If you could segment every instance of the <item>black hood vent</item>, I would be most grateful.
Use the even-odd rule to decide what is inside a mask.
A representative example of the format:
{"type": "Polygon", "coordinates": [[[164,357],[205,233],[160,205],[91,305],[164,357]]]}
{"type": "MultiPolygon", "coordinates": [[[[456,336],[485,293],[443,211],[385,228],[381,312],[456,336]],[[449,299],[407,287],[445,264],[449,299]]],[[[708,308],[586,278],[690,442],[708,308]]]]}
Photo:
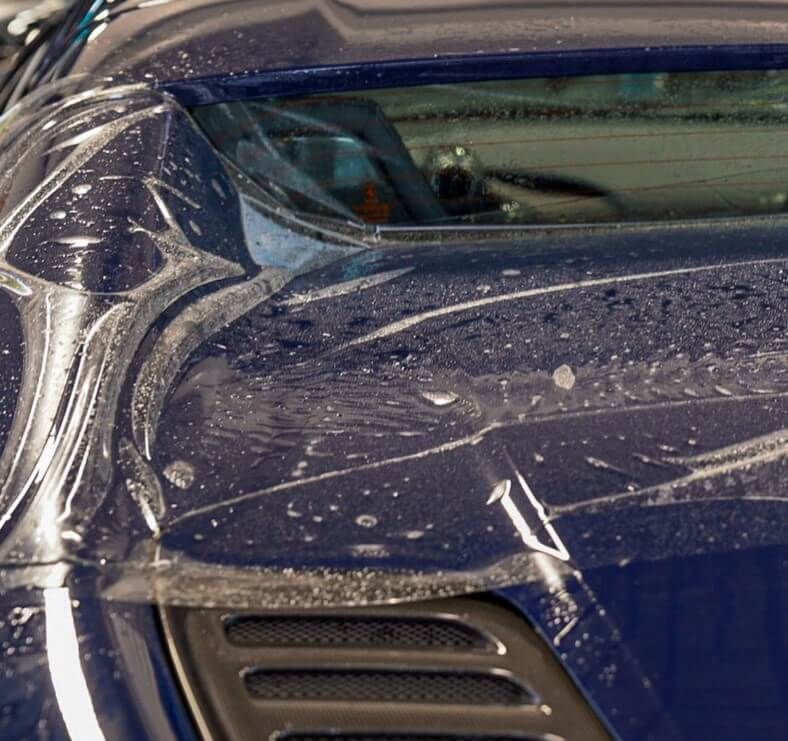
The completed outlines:
{"type": "Polygon", "coordinates": [[[561,741],[596,741],[610,738],[548,648],[521,617],[504,606],[483,598],[462,598],[395,606],[286,613],[245,610],[230,612],[213,609],[165,608],[163,619],[173,657],[196,720],[206,738],[245,741],[561,741]]]}
{"type": "Polygon", "coordinates": [[[228,641],[236,645],[279,647],[340,647],[433,650],[455,650],[459,649],[489,651],[497,651],[494,639],[473,626],[465,624],[450,616],[413,617],[305,615],[301,616],[251,615],[234,617],[227,620],[225,627],[228,641]]]}
{"type": "MultiPolygon", "coordinates": [[[[286,732],[275,737],[277,741],[541,741],[537,737],[530,735],[502,735],[488,736],[461,734],[427,734],[423,733],[403,734],[392,733],[370,734],[365,733],[359,734],[336,733],[338,734],[290,733],[286,732]]],[[[543,741],[547,740],[542,737],[543,741]]]]}
{"type": "Polygon", "coordinates": [[[475,705],[524,706],[533,704],[535,698],[521,685],[510,677],[489,672],[418,670],[412,668],[390,669],[347,668],[313,669],[288,669],[259,669],[247,672],[244,678],[246,687],[250,695],[258,699],[316,701],[437,704],[446,705],[475,705]]]}

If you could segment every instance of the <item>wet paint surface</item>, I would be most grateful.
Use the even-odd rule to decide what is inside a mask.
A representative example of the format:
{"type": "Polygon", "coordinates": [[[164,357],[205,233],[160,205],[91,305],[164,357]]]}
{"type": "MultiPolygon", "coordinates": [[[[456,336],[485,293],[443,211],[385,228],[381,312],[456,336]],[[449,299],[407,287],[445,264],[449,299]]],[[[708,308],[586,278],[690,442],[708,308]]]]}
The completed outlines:
{"type": "MultiPolygon", "coordinates": [[[[745,666],[771,688],[783,687],[779,619],[784,590],[788,370],[786,228],[779,220],[529,234],[443,245],[357,242],[302,232],[285,213],[271,213],[231,178],[175,102],[142,88],[96,89],[88,97],[55,87],[6,120],[0,232],[0,304],[4,325],[0,366],[20,381],[18,398],[4,372],[1,411],[7,441],[0,460],[0,561],[6,610],[42,610],[30,624],[46,631],[47,610],[83,639],[108,599],[148,608],[152,602],[313,607],[415,599],[487,589],[502,590],[538,625],[623,738],[696,738],[710,685],[723,689],[745,666]],[[659,642],[704,621],[718,621],[718,639],[662,651],[659,642]],[[732,575],[724,613],[707,609],[728,570],[732,575]],[[699,667],[716,653],[718,685],[703,684],[699,667]],[[747,656],[726,636],[729,629],[747,633],[747,656]],[[76,598],[88,605],[84,624],[67,608],[76,598]]],[[[723,691],[735,734],[766,729],[779,737],[786,726],[784,710],[766,691],[757,715],[723,691]]],[[[39,634],[34,658],[6,663],[6,682],[25,671],[49,673],[52,690],[41,701],[55,707],[58,689],[39,634]]],[[[10,619],[1,626],[4,656],[12,657],[27,638],[10,619]]],[[[83,655],[88,696],[97,680],[83,655]]],[[[96,701],[97,716],[111,717],[110,702],[96,701]]],[[[120,638],[97,638],[104,651],[120,638]]]]}
{"type": "Polygon", "coordinates": [[[0,292],[0,453],[2,453],[12,421],[20,385],[24,358],[23,338],[19,318],[13,303],[6,293],[0,292]]]}
{"type": "MultiPolygon", "coordinates": [[[[665,589],[653,574],[694,571],[692,564],[728,553],[738,571],[757,557],[779,572],[786,535],[783,526],[786,438],[785,269],[779,246],[750,232],[716,236],[711,250],[705,236],[659,231],[636,236],[610,235],[509,246],[395,249],[363,254],[297,280],[205,343],[193,354],[161,415],[153,457],[169,507],[161,528],[162,554],[183,554],[224,568],[239,562],[286,570],[288,582],[263,577],[269,599],[309,601],[308,590],[293,589],[291,567],[333,568],[321,583],[320,600],[403,598],[522,581],[511,598],[541,626],[560,655],[625,738],[693,738],[702,729],[708,686],[725,698],[714,726],[718,739],[748,729],[780,733],[786,723],[775,689],[756,714],[734,704],[729,690],[745,659],[770,688],[784,687],[767,633],[756,630],[768,611],[752,594],[783,588],[751,579],[750,590],[730,594],[760,608],[735,607],[729,623],[750,634],[747,652],[699,640],[694,651],[674,652],[675,664],[663,667],[654,636],[670,641],[676,622],[655,625],[649,616],[687,603],[686,619],[699,618],[721,575],[665,589]],[[368,568],[393,572],[390,581],[360,576],[368,568]],[[716,657],[714,682],[704,684],[704,665],[716,657]],[[425,567],[448,574],[432,584],[422,576],[425,567]]],[[[173,598],[201,582],[197,574],[173,598]]]]}
{"type": "Polygon", "coordinates": [[[0,730],[7,739],[69,739],[152,738],[168,740],[196,738],[170,675],[169,662],[160,639],[154,613],[147,605],[108,603],[96,598],[93,573],[67,577],[63,585],[42,589],[9,589],[0,594],[0,730]]]}
{"type": "Polygon", "coordinates": [[[667,2],[633,3],[586,2],[573,4],[569,13],[564,2],[490,4],[482,0],[451,2],[408,2],[372,0],[320,0],[313,2],[274,0],[253,3],[210,0],[127,0],[112,3],[83,0],[41,64],[45,82],[69,75],[110,75],[117,81],[177,81],[233,73],[242,75],[253,70],[291,69],[439,56],[497,54],[539,51],[587,50],[668,45],[784,44],[788,27],[785,8],[782,2],[748,3],[735,0],[714,3],[714,21],[709,21],[708,4],[667,2]]]}
{"type": "MultiPolygon", "coordinates": [[[[363,255],[297,282],[214,337],[196,353],[163,414],[153,463],[191,465],[199,488],[168,488],[174,516],[162,544],[178,542],[180,528],[205,536],[193,548],[221,559],[222,538],[243,538],[249,558],[280,564],[344,562],[361,552],[365,559],[410,566],[433,558],[435,566],[481,568],[514,553],[547,522],[574,534],[571,552],[575,562],[595,564],[601,559],[658,557],[709,549],[710,544],[693,536],[687,517],[720,529],[706,503],[724,499],[745,500],[739,508],[764,512],[781,506],[786,445],[785,273],[783,257],[766,257],[699,263],[689,244],[644,251],[636,272],[622,272],[614,236],[587,240],[587,252],[565,253],[556,241],[537,258],[526,253],[537,246],[399,250],[363,255]],[[322,280],[343,283],[363,271],[389,279],[319,301],[322,280]],[[586,533],[591,515],[617,536],[618,545],[586,533]],[[268,532],[255,534],[254,512],[276,519],[268,532]],[[664,535],[642,536],[656,507],[664,535]],[[371,528],[353,526],[369,510],[377,519],[371,528]],[[590,254],[607,250],[609,257],[590,264],[590,254]]],[[[784,536],[736,527],[722,539],[725,549],[753,538],[784,536]]],[[[540,546],[560,550],[560,536],[547,533],[540,546]]]]}

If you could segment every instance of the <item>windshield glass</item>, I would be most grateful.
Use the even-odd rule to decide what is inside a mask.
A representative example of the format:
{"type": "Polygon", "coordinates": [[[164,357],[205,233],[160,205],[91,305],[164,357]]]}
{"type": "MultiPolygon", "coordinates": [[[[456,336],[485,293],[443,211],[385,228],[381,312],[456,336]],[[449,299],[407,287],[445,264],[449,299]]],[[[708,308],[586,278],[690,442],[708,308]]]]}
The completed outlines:
{"type": "Polygon", "coordinates": [[[285,206],[307,215],[334,217],[383,226],[576,224],[722,217],[780,213],[787,207],[788,70],[711,72],[626,74],[462,83],[254,100],[197,107],[191,112],[220,152],[285,206]]]}

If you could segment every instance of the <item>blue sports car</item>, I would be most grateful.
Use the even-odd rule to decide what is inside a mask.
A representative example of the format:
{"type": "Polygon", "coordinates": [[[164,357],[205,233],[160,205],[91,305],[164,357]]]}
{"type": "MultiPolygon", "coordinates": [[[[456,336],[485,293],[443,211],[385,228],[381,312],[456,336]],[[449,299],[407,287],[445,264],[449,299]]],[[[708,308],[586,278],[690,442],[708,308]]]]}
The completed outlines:
{"type": "Polygon", "coordinates": [[[204,739],[308,741],[731,741],[788,738],[788,1],[688,0],[81,0],[31,31],[0,91],[0,739],[204,739]]]}

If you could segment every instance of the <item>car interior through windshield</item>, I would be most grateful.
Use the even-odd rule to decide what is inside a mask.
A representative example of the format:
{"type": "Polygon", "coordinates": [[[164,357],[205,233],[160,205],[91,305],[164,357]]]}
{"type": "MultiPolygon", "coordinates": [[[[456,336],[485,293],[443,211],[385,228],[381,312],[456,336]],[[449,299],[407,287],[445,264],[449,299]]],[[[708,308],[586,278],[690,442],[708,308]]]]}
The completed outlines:
{"type": "Polygon", "coordinates": [[[660,221],[779,213],[785,209],[788,191],[785,178],[788,136],[788,73],[782,70],[624,74],[459,83],[241,101],[195,107],[191,112],[219,151],[281,204],[300,213],[386,226],[577,224],[631,221],[660,221]]]}

